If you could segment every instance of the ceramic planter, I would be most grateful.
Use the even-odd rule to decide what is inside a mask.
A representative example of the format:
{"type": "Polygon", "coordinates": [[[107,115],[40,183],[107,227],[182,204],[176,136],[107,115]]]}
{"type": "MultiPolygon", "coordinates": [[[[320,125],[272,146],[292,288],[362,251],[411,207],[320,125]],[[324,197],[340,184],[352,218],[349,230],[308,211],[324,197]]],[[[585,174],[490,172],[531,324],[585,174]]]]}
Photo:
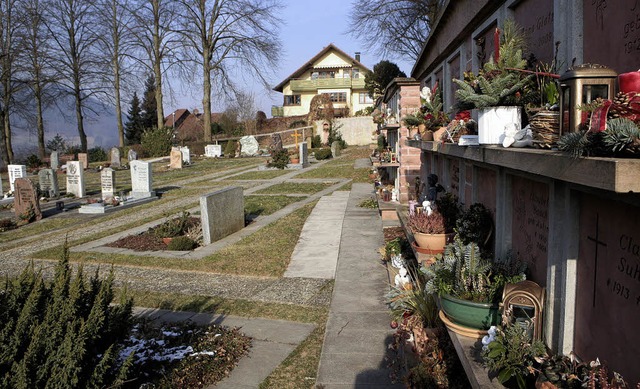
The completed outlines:
{"type": "Polygon", "coordinates": [[[497,107],[477,108],[478,118],[478,132],[479,144],[502,144],[505,137],[505,126],[514,124],[520,127],[521,123],[521,107],[515,106],[499,106],[497,107]]]}
{"type": "Polygon", "coordinates": [[[457,325],[466,327],[472,330],[487,330],[490,326],[498,324],[500,316],[498,304],[492,303],[478,303],[466,300],[456,298],[447,294],[444,294],[440,296],[440,304],[442,310],[450,321],[457,325]]]}
{"type": "Polygon", "coordinates": [[[447,244],[452,242],[453,238],[455,235],[454,233],[444,234],[427,234],[416,232],[414,232],[413,235],[416,242],[420,249],[425,250],[423,253],[428,254],[438,254],[444,252],[444,248],[447,244]]]}

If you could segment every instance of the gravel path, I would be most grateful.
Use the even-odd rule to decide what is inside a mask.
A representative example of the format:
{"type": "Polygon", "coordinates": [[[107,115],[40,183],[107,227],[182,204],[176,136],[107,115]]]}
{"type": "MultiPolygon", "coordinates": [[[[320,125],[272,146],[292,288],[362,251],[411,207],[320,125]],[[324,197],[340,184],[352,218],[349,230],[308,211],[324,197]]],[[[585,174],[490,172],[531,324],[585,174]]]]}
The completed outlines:
{"type": "MultiPolygon", "coordinates": [[[[235,298],[266,302],[317,306],[329,304],[330,295],[324,287],[328,281],[304,278],[266,278],[216,274],[201,272],[172,270],[118,265],[113,267],[118,285],[127,285],[130,290],[144,290],[191,295],[217,296],[227,298],[235,298]]],[[[93,217],[79,226],[46,232],[21,241],[21,245],[14,247],[16,243],[11,241],[0,244],[0,276],[20,274],[31,255],[39,251],[57,246],[66,238],[72,242],[121,226],[128,225],[156,216],[160,218],[180,207],[186,206],[199,200],[199,194],[180,198],[142,210],[128,209],[113,219],[102,221],[97,217],[93,217]]],[[[170,183],[176,186],[181,186],[196,182],[212,182],[230,179],[234,176],[255,169],[255,165],[186,179],[170,183]]],[[[246,195],[260,189],[289,180],[308,169],[291,172],[269,180],[261,180],[262,184],[244,191],[246,195]]],[[[44,274],[51,274],[56,261],[42,260],[34,260],[37,266],[42,266],[44,274]]],[[[99,267],[103,275],[110,266],[91,264],[84,264],[85,274],[89,274],[99,267]]],[[[311,170],[325,163],[312,164],[311,170]]]]}

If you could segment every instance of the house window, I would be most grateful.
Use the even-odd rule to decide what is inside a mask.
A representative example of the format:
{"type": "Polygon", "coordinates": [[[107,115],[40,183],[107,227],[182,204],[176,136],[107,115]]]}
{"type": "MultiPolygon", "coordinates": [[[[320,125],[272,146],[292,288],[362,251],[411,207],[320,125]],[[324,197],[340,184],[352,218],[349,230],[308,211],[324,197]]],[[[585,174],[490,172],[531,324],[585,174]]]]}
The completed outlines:
{"type": "Polygon", "coordinates": [[[352,74],[352,78],[356,79],[360,78],[360,73],[358,68],[353,68],[351,72],[352,74]]]}
{"type": "Polygon", "coordinates": [[[369,95],[369,94],[365,92],[366,93],[359,93],[359,103],[362,104],[373,104],[373,100],[369,95]]]}
{"type": "Polygon", "coordinates": [[[331,93],[327,93],[330,97],[331,102],[344,103],[346,102],[347,94],[346,92],[335,92],[331,93]]]}
{"type": "Polygon", "coordinates": [[[324,79],[331,78],[335,78],[335,71],[322,71],[320,72],[319,73],[319,77],[317,78],[324,79]]]}
{"type": "Polygon", "coordinates": [[[286,106],[301,105],[301,96],[299,95],[285,95],[284,98],[284,105],[286,106]]]}

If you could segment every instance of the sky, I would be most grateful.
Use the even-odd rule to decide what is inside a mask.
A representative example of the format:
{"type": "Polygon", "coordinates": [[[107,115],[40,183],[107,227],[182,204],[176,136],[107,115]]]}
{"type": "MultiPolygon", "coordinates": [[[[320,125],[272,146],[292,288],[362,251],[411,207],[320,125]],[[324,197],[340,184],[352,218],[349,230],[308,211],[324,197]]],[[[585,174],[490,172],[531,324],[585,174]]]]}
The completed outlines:
{"type": "MultiPolygon", "coordinates": [[[[349,12],[351,8],[351,2],[343,0],[304,1],[298,0],[282,0],[284,7],[281,16],[285,23],[280,30],[280,36],[284,50],[281,56],[281,61],[272,78],[271,88],[277,85],[325,47],[331,43],[355,58],[355,52],[361,52],[361,62],[371,70],[376,63],[386,58],[381,58],[372,53],[365,50],[360,41],[355,39],[347,33],[349,26],[349,12]]],[[[271,105],[282,105],[283,99],[282,94],[274,91],[266,91],[264,86],[249,82],[243,88],[247,91],[252,93],[256,102],[257,109],[265,112],[271,118],[271,105]]],[[[197,88],[192,94],[183,92],[177,96],[165,106],[165,112],[169,113],[179,108],[197,109],[201,110],[201,96],[197,88]]],[[[397,64],[406,74],[410,74],[412,63],[395,59],[388,59],[397,64]]],[[[222,110],[226,106],[213,96],[212,101],[218,100],[218,105],[213,109],[222,110]]]]}

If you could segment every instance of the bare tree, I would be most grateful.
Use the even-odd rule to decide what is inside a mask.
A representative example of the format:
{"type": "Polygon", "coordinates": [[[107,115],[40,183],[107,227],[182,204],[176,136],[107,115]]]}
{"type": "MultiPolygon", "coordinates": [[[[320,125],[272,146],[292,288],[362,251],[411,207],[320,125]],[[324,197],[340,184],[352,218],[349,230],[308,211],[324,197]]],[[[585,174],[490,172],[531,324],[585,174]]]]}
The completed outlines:
{"type": "Polygon", "coordinates": [[[85,111],[93,109],[88,105],[88,99],[104,93],[100,82],[104,77],[104,68],[96,51],[98,36],[95,32],[95,20],[91,3],[84,0],[52,0],[46,20],[46,25],[52,36],[57,52],[54,59],[56,69],[59,73],[60,84],[74,97],[77,126],[82,151],[87,152],[87,138],[84,128],[84,117],[85,111]]]}
{"type": "Polygon", "coordinates": [[[243,126],[246,134],[256,134],[256,108],[255,99],[253,93],[249,92],[237,91],[234,105],[233,106],[238,114],[238,119],[243,126]]]}
{"type": "Polygon", "coordinates": [[[111,86],[112,91],[111,96],[115,105],[119,144],[120,148],[125,145],[124,125],[122,120],[121,83],[127,60],[127,55],[132,53],[133,36],[132,36],[133,30],[127,26],[133,25],[134,20],[134,16],[126,6],[126,1],[120,0],[100,0],[95,3],[96,13],[98,24],[102,31],[99,35],[98,45],[101,53],[109,64],[110,72],[108,82],[111,86]]]}
{"type": "MultiPolygon", "coordinates": [[[[175,17],[179,14],[174,0],[137,0],[136,8],[132,10],[136,18],[137,38],[137,46],[145,55],[146,59],[136,58],[138,63],[144,66],[144,73],[152,72],[155,82],[155,90],[157,127],[161,129],[164,125],[163,94],[163,81],[164,75],[169,68],[177,62],[175,58],[175,48],[178,43],[176,34],[173,26],[175,17]]],[[[180,9],[180,13],[185,12],[180,9]]]]}
{"type": "Polygon", "coordinates": [[[2,119],[3,128],[0,137],[0,151],[1,157],[6,164],[13,162],[14,158],[11,137],[11,113],[14,102],[14,97],[19,86],[16,77],[16,72],[15,68],[17,59],[22,49],[18,37],[18,33],[19,25],[17,16],[18,8],[18,0],[0,0],[0,72],[1,102],[0,116],[2,119]]]}
{"type": "Polygon", "coordinates": [[[383,57],[398,57],[408,60],[415,61],[420,54],[423,45],[429,35],[431,26],[437,16],[443,2],[442,0],[360,0],[352,3],[352,7],[350,13],[351,27],[348,32],[353,36],[360,40],[365,47],[383,57]]]}
{"type": "Polygon", "coordinates": [[[281,5],[278,0],[180,0],[183,15],[180,33],[184,40],[184,54],[183,59],[202,71],[203,83],[203,98],[204,140],[211,141],[211,105],[212,85],[219,92],[229,94],[236,89],[236,79],[244,81],[247,75],[251,75],[268,87],[267,74],[275,67],[281,51],[281,45],[278,35],[278,27],[281,23],[276,14],[281,5]]]}
{"type": "Polygon", "coordinates": [[[21,67],[24,72],[24,82],[31,90],[35,111],[36,128],[39,158],[44,158],[46,153],[43,109],[51,102],[53,98],[48,87],[54,82],[50,65],[51,56],[51,36],[44,24],[44,5],[42,0],[23,0],[22,7],[22,17],[24,21],[22,30],[24,50],[21,67]]]}

